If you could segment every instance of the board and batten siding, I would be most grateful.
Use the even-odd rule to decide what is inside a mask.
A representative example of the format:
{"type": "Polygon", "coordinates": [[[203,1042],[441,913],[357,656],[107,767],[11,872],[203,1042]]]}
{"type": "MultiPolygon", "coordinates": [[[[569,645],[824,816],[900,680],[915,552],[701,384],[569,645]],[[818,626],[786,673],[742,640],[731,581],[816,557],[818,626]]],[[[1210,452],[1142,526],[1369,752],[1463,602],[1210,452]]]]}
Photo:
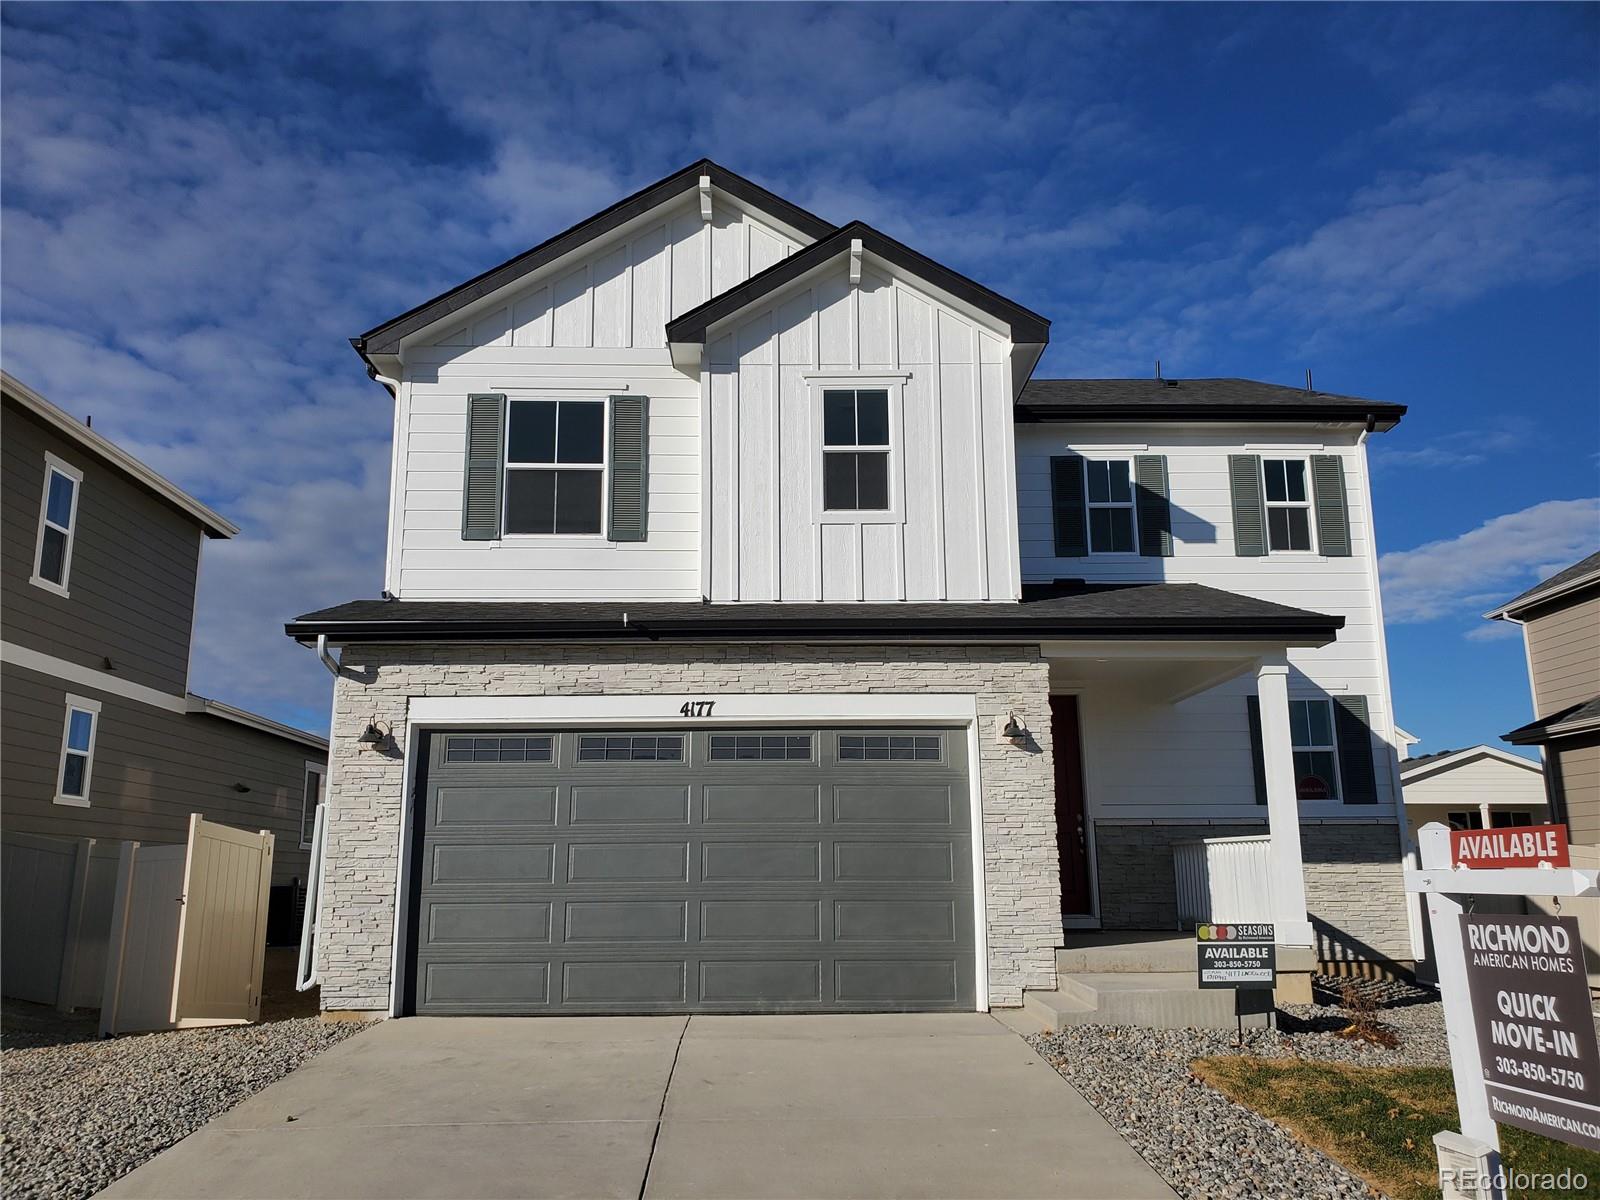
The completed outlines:
{"type": "Polygon", "coordinates": [[[450,600],[575,599],[686,600],[702,597],[699,554],[701,536],[700,383],[673,368],[663,332],[666,322],[787,256],[802,244],[718,196],[710,223],[702,219],[696,199],[679,205],[551,270],[473,317],[402,351],[405,367],[397,401],[394,499],[387,587],[402,598],[450,600]],[[467,395],[501,391],[511,398],[600,399],[614,393],[648,397],[647,538],[640,542],[612,543],[603,537],[505,536],[494,542],[467,542],[460,537],[467,395]]]}
{"type": "MultiPolygon", "coordinates": [[[[1083,578],[1093,582],[1191,582],[1345,618],[1336,640],[1322,648],[1289,650],[1291,699],[1365,697],[1368,702],[1378,803],[1354,806],[1302,803],[1302,816],[1369,819],[1395,817],[1394,735],[1379,609],[1365,449],[1351,432],[1268,425],[1204,427],[1146,423],[1120,425],[1021,424],[1016,431],[1020,537],[1024,581],[1083,578]],[[1168,467],[1173,554],[1168,558],[1110,554],[1061,559],[1054,555],[1049,459],[1069,453],[1108,458],[1165,455],[1168,467]],[[1238,558],[1234,545],[1228,457],[1243,452],[1267,458],[1337,455],[1344,466],[1352,554],[1327,558],[1315,552],[1238,558]]],[[[1149,703],[1126,689],[1090,686],[1081,699],[1090,817],[1103,820],[1264,819],[1264,810],[1255,804],[1246,698],[1255,692],[1254,678],[1246,675],[1174,705],[1149,703]]]]}
{"type": "Polygon", "coordinates": [[[305,762],[326,762],[326,751],[207,715],[163,710],[79,683],[70,684],[7,662],[0,670],[0,791],[4,795],[6,831],[60,837],[90,837],[179,845],[186,840],[190,813],[250,832],[265,829],[275,835],[273,883],[306,878],[309,852],[299,848],[305,762]],[[100,701],[88,808],[54,804],[67,693],[100,701]]]}
{"type": "Polygon", "coordinates": [[[704,382],[709,419],[709,522],[706,537],[710,599],[720,602],[780,601],[1013,600],[1019,595],[1011,454],[1012,406],[1008,344],[1000,335],[907,282],[866,267],[853,287],[843,265],[710,333],[704,382]],[[847,522],[818,520],[819,404],[822,387],[879,386],[874,375],[902,391],[898,417],[891,394],[891,513],[847,522]]]}
{"type": "Polygon", "coordinates": [[[120,678],[178,696],[185,694],[202,530],[195,520],[166,504],[91,453],[8,401],[0,418],[0,626],[5,641],[101,671],[109,658],[120,678]],[[31,584],[48,451],[82,472],[69,569],[67,597],[31,584]]]}
{"type": "Polygon", "coordinates": [[[1542,718],[1600,695],[1600,595],[1594,595],[1579,603],[1542,613],[1527,620],[1525,634],[1536,716],[1542,718]]]}

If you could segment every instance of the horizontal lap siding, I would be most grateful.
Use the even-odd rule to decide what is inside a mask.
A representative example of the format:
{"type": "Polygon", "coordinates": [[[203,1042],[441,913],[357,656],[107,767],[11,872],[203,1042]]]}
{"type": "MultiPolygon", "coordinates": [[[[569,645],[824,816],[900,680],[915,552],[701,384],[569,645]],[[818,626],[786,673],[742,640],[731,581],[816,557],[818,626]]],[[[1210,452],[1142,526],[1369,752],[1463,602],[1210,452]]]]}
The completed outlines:
{"type": "Polygon", "coordinates": [[[100,670],[108,657],[124,679],[178,695],[185,691],[201,535],[199,526],[68,440],[7,403],[0,452],[0,523],[4,523],[0,596],[5,640],[100,670]],[[73,540],[66,598],[29,583],[33,571],[47,450],[83,473],[73,540]]]}
{"type": "Polygon", "coordinates": [[[1585,739],[1573,739],[1552,744],[1547,750],[1564,796],[1572,839],[1576,843],[1591,846],[1600,845],[1600,740],[1592,736],[1585,739]]]}
{"type": "Polygon", "coordinates": [[[1484,758],[1422,778],[1402,781],[1406,804],[1447,805],[1451,803],[1473,808],[1484,801],[1498,805],[1542,805],[1546,799],[1542,773],[1492,758],[1484,758]]]}
{"type": "Polygon", "coordinates": [[[772,227],[720,200],[707,226],[695,199],[673,207],[654,221],[542,277],[491,310],[437,334],[432,345],[406,348],[406,379],[399,401],[395,545],[391,551],[391,587],[407,599],[692,599],[700,597],[701,488],[699,384],[673,368],[664,341],[665,322],[792,253],[797,244],[772,227]],[[647,540],[641,542],[596,544],[600,539],[505,540],[488,546],[460,539],[466,395],[500,391],[516,396],[518,387],[539,387],[523,396],[600,398],[612,391],[649,397],[647,540]],[[593,389],[563,393],[563,383],[593,389]]]}
{"type": "MultiPolygon", "coordinates": [[[[1289,650],[1291,698],[1365,696],[1369,704],[1379,804],[1358,809],[1360,817],[1392,814],[1392,723],[1369,557],[1371,530],[1365,454],[1351,435],[1289,427],[1235,426],[1220,431],[1170,425],[1078,426],[1051,424],[1017,427],[1017,464],[1023,579],[1196,583],[1346,619],[1334,642],[1322,648],[1289,650]],[[1071,449],[1092,456],[1165,455],[1169,474],[1173,555],[1166,558],[1123,556],[1058,558],[1054,555],[1048,460],[1071,449]],[[1249,444],[1261,457],[1335,454],[1343,461],[1353,553],[1348,557],[1295,556],[1237,557],[1234,550],[1227,456],[1249,444]]],[[[1247,675],[1175,705],[1145,703],[1125,688],[1091,686],[1083,700],[1090,814],[1105,819],[1256,818],[1245,699],[1256,691],[1253,677],[1247,675]]]]}
{"type": "Polygon", "coordinates": [[[205,715],[168,712],[76,684],[69,685],[9,663],[3,669],[3,761],[0,766],[7,830],[53,836],[111,838],[175,844],[186,841],[189,813],[201,812],[207,819],[250,831],[265,829],[275,834],[274,883],[306,878],[308,853],[299,847],[304,762],[323,760],[323,751],[205,715]],[[89,809],[53,804],[67,692],[102,702],[94,749],[89,809]],[[238,793],[236,783],[243,783],[251,790],[238,793]]]}
{"type": "Polygon", "coordinates": [[[1538,716],[1544,717],[1600,695],[1600,595],[1578,604],[1529,620],[1526,627],[1527,645],[1538,716]]]}

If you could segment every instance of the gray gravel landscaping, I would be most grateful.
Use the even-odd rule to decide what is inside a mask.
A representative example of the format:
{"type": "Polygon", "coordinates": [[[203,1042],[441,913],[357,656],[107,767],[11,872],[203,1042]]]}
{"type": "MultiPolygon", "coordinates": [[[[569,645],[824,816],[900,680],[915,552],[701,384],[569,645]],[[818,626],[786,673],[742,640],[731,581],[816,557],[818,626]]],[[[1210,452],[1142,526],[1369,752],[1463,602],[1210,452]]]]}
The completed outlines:
{"type": "Polygon", "coordinates": [[[4,1106],[0,1114],[0,1171],[6,1198],[36,1197],[46,1200],[77,1200],[95,1193],[216,1116],[290,1072],[317,1053],[360,1031],[357,1023],[324,1023],[313,1016],[280,1020],[258,1025],[173,1031],[98,1040],[93,1018],[59,1018],[45,1008],[8,1001],[0,1072],[4,1106]]]}
{"type": "MultiPolygon", "coordinates": [[[[1233,1031],[1084,1026],[1029,1038],[1030,1043],[1069,1080],[1182,1197],[1198,1200],[1249,1200],[1290,1197],[1312,1200],[1357,1200],[1375,1195],[1369,1186],[1337,1163],[1299,1141],[1279,1125],[1234,1102],[1192,1076],[1188,1064],[1198,1058],[1234,1054],[1303,1058],[1373,1067],[1448,1064],[1442,1009],[1432,993],[1400,985],[1380,985],[1372,989],[1383,1007],[1379,1019],[1401,1036],[1399,1047],[1388,1049],[1338,1038],[1332,1032],[1348,1023],[1342,1008],[1327,1003],[1280,1008],[1281,1030],[1246,1030],[1242,1049],[1233,1031]]],[[[1319,998],[1332,998],[1319,988],[1319,998]]]]}

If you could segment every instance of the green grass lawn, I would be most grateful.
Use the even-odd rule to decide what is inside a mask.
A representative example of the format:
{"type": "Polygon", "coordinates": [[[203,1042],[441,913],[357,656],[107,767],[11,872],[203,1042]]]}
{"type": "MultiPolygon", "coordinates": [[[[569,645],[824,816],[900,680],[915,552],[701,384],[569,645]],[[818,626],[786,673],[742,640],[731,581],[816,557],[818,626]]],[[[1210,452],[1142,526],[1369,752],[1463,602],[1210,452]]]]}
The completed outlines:
{"type": "MultiPolygon", "coordinates": [[[[1451,1070],[1439,1067],[1373,1069],[1291,1059],[1219,1057],[1195,1061],[1191,1067],[1197,1076],[1232,1099],[1274,1120],[1396,1200],[1438,1200],[1437,1161],[1432,1136],[1440,1130],[1459,1128],[1451,1070]]],[[[1573,1200],[1574,1195],[1594,1196],[1600,1187],[1600,1155],[1511,1127],[1501,1126],[1502,1158],[1506,1171],[1559,1176],[1565,1168],[1588,1176],[1587,1188],[1577,1192],[1510,1190],[1512,1200],[1573,1200]]]]}

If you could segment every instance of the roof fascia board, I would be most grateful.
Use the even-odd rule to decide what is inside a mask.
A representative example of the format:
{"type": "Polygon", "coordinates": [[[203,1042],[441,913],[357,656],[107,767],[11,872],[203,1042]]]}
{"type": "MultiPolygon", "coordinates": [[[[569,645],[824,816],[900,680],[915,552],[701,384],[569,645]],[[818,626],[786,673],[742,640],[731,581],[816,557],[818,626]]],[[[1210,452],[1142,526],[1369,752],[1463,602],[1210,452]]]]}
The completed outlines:
{"type": "Polygon", "coordinates": [[[1485,619],[1498,619],[1515,618],[1520,614],[1539,607],[1595,584],[1600,584],[1600,568],[1543,592],[1536,592],[1524,599],[1512,601],[1484,614],[1485,619]]]}
{"type": "Polygon", "coordinates": [[[1016,408],[1018,420],[1029,422],[1068,421],[1072,422],[1125,420],[1198,422],[1207,424],[1224,423],[1281,422],[1350,425],[1385,433],[1399,423],[1400,415],[1381,415],[1378,409],[1363,410],[1356,407],[1335,408],[1287,403],[1283,405],[1211,405],[1192,403],[1126,405],[1108,404],[1061,405],[1019,402],[1016,408]]]}
{"type": "Polygon", "coordinates": [[[456,317],[466,306],[517,281],[575,247],[585,245],[623,223],[679,195],[695,191],[702,175],[710,176],[714,186],[741,201],[782,220],[798,231],[811,230],[811,237],[823,237],[834,228],[830,223],[707,159],[699,160],[625,198],[570,228],[352,339],[352,343],[363,358],[393,352],[407,336],[434,324],[456,317]]]}
{"type": "Polygon", "coordinates": [[[216,539],[232,538],[240,528],[137,459],[68,414],[8,373],[0,372],[4,393],[33,415],[86,450],[96,455],[195,520],[209,537],[216,539]]]}
{"type": "MultiPolygon", "coordinates": [[[[1590,717],[1572,724],[1556,723],[1536,728],[1525,726],[1502,735],[1502,739],[1516,745],[1542,745],[1565,738],[1600,732],[1600,717],[1590,717]]],[[[1541,726],[1536,721],[1533,726],[1541,726]]]]}

